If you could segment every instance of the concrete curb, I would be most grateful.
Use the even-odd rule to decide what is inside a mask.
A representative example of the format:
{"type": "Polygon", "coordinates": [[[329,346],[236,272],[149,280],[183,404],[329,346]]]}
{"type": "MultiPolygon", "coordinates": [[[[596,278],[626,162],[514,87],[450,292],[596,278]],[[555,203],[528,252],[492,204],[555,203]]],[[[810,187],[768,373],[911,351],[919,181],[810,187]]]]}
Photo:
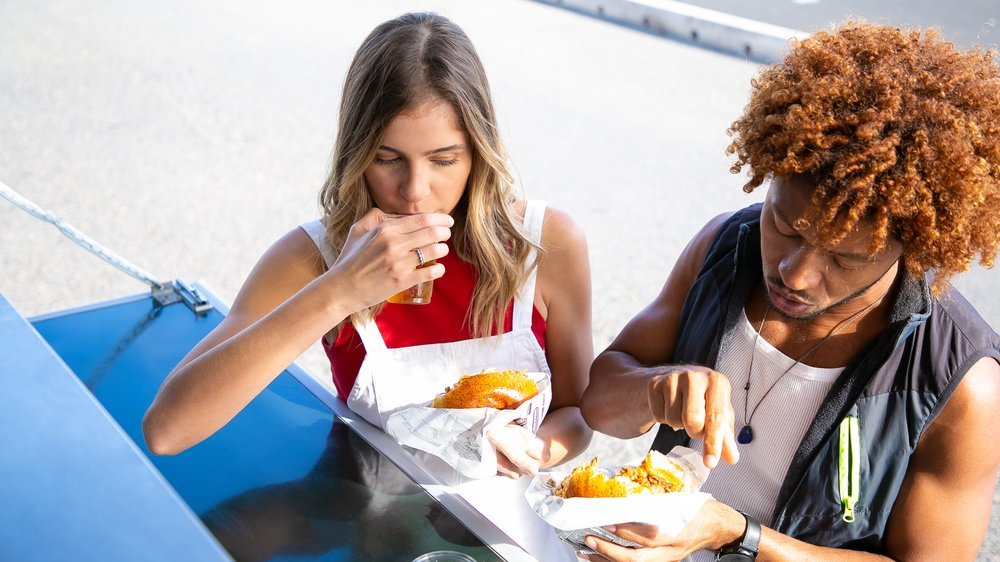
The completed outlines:
{"type": "Polygon", "coordinates": [[[599,18],[636,27],[650,32],[704,46],[747,59],[763,63],[772,63],[778,61],[786,54],[789,40],[793,38],[799,39],[809,36],[806,32],[762,22],[671,0],[535,0],[539,2],[587,14],[599,18]]]}

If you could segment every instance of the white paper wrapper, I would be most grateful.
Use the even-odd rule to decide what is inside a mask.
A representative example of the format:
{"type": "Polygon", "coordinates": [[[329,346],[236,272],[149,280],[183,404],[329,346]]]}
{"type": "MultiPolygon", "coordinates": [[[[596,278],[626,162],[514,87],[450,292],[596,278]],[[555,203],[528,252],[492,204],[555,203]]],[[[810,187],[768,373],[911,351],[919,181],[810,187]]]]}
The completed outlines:
{"type": "MultiPolygon", "coordinates": [[[[666,535],[674,535],[681,531],[695,516],[701,507],[712,496],[698,491],[708,474],[708,470],[702,463],[701,454],[686,447],[676,447],[667,455],[683,465],[688,474],[688,492],[657,494],[644,494],[615,498],[561,498],[554,495],[555,487],[567,476],[569,472],[553,472],[537,474],[525,492],[525,497],[532,509],[544,520],[555,529],[560,538],[569,543],[581,554],[595,554],[582,543],[587,535],[595,535],[627,547],[640,546],[605,531],[600,527],[628,523],[641,523],[655,525],[666,535]]],[[[600,469],[610,477],[618,470],[600,469]]]]}
{"type": "Polygon", "coordinates": [[[532,433],[536,433],[551,401],[551,385],[546,373],[527,373],[539,386],[539,393],[514,410],[499,410],[491,408],[450,409],[432,408],[429,404],[402,409],[391,414],[386,423],[385,431],[402,444],[437,456],[463,475],[472,478],[482,478],[495,475],[497,471],[496,451],[485,435],[490,429],[506,425],[516,420],[532,433]]]}

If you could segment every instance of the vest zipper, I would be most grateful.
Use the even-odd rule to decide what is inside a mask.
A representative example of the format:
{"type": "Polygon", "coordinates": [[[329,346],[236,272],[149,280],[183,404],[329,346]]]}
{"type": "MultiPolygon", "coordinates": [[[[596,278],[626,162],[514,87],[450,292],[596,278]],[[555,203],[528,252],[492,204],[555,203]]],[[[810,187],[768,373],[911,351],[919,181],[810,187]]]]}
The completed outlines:
{"type": "Polygon", "coordinates": [[[853,523],[855,519],[854,510],[860,496],[860,472],[861,456],[859,418],[855,416],[847,416],[841,421],[839,435],[839,491],[844,510],[842,518],[845,523],[853,523]]]}

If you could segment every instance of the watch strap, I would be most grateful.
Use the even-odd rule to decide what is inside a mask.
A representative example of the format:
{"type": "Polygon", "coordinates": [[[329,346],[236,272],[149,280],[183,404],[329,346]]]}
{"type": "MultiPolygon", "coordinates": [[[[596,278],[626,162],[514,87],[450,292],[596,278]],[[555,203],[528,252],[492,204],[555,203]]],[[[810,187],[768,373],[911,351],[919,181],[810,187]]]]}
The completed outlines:
{"type": "Polygon", "coordinates": [[[758,553],[759,543],[761,536],[761,526],[758,520],[751,516],[741,512],[746,519],[747,523],[743,538],[738,548],[749,552],[754,559],[758,553]]]}
{"type": "Polygon", "coordinates": [[[745,529],[738,545],[723,547],[717,554],[716,560],[738,560],[751,562],[755,560],[758,552],[759,543],[761,535],[761,526],[758,520],[743,512],[739,513],[745,517],[745,529]]]}

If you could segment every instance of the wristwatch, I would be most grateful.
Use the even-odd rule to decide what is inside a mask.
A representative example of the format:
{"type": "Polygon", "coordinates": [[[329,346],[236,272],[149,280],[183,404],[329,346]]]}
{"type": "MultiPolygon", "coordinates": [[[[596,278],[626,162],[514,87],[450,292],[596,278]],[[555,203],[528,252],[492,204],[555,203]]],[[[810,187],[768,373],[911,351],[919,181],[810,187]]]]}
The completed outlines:
{"type": "Polygon", "coordinates": [[[722,562],[754,562],[758,552],[758,548],[761,531],[760,523],[754,518],[740,511],[746,521],[745,529],[740,541],[737,545],[728,545],[719,550],[716,556],[716,560],[722,562]]]}

